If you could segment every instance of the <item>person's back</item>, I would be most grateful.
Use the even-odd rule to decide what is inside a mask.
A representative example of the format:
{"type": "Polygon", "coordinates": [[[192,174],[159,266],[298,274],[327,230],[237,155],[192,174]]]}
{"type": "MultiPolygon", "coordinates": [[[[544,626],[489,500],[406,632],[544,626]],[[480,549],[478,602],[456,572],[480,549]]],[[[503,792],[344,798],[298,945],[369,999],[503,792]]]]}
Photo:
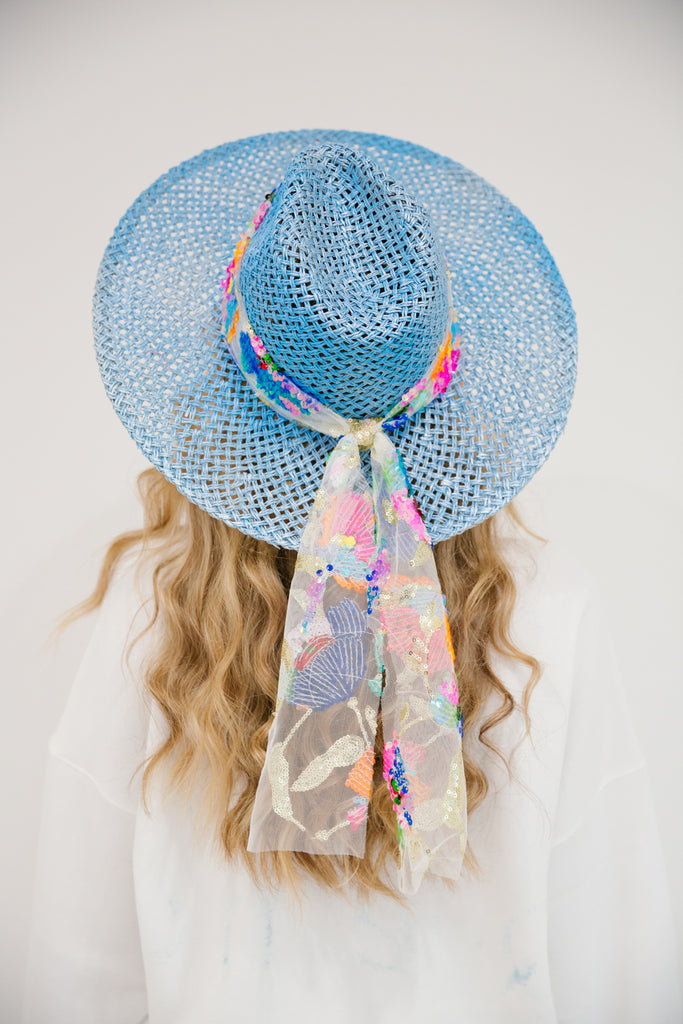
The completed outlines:
{"type": "Polygon", "coordinates": [[[210,152],[164,176],[130,209],[104,255],[96,298],[96,341],[105,384],[123,421],[154,466],[141,479],[147,526],[113,545],[90,607],[102,605],[93,639],[51,748],[52,790],[25,1020],[196,1022],[231,1020],[381,1020],[406,1012],[440,1021],[663,1020],[675,1001],[673,968],[656,950],[669,925],[658,849],[651,829],[632,830],[631,807],[650,808],[644,771],[616,678],[592,583],[569,559],[525,533],[504,509],[548,455],[565,421],[575,376],[575,325],[565,288],[539,236],[514,206],[462,166],[405,143],[348,133],[266,136],[210,152]],[[241,184],[247,158],[268,194],[239,242],[251,200],[241,184]],[[635,936],[621,902],[647,877],[655,888],[633,916],[635,936]],[[233,252],[216,313],[216,277],[224,247],[233,252]]]}

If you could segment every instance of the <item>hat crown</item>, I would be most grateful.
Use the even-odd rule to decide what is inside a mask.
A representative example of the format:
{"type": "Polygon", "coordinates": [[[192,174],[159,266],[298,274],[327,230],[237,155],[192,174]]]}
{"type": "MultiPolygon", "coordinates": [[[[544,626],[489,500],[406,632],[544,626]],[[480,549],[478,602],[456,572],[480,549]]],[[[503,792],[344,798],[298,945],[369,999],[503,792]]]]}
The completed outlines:
{"type": "Polygon", "coordinates": [[[426,213],[406,190],[386,176],[369,158],[346,146],[329,144],[306,149],[290,164],[270,210],[245,253],[240,268],[240,286],[249,320],[277,364],[305,389],[340,414],[353,417],[381,416],[422,376],[435,357],[450,320],[449,293],[445,258],[434,236],[426,213]]]}

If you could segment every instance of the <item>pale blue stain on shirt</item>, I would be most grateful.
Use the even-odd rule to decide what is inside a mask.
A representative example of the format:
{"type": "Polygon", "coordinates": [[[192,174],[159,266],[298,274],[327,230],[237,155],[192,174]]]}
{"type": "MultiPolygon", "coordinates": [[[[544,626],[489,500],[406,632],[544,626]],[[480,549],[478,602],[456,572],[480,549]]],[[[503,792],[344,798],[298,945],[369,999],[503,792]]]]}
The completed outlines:
{"type": "Polygon", "coordinates": [[[508,988],[511,988],[515,986],[525,986],[531,979],[535,971],[536,965],[537,964],[533,963],[523,969],[515,967],[508,978],[508,988]]]}

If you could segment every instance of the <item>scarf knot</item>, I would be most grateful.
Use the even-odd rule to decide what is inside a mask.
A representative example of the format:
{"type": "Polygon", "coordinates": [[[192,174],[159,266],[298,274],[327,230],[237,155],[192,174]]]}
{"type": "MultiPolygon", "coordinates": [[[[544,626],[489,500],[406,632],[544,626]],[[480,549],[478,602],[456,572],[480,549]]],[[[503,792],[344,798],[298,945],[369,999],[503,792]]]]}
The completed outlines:
{"type": "Polygon", "coordinates": [[[382,419],[378,418],[367,418],[363,419],[350,419],[350,431],[356,439],[359,449],[367,449],[371,447],[378,430],[382,429],[382,419]]]}

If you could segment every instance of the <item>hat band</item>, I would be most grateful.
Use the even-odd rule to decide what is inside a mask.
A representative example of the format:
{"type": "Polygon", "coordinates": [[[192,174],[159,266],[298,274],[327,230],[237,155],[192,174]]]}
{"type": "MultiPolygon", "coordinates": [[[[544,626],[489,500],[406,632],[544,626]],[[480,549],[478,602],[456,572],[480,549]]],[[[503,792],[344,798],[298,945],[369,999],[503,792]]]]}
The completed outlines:
{"type": "Polygon", "coordinates": [[[266,759],[254,802],[248,848],[252,852],[291,850],[319,854],[364,856],[367,812],[375,769],[375,733],[380,697],[384,740],[381,770],[396,810],[399,851],[399,885],[404,892],[415,892],[427,870],[453,879],[459,876],[466,840],[465,779],[462,755],[462,718],[448,622],[430,540],[412,494],[401,456],[386,434],[447,390],[457,365],[460,341],[453,319],[430,370],[380,419],[351,420],[343,417],[306,392],[276,365],[248,320],[239,289],[239,264],[252,236],[269,210],[271,196],[262,204],[227,270],[223,308],[226,343],[242,375],[266,405],[301,425],[340,438],[329,459],[302,536],[287,609],[276,708],[269,735],[266,759]],[[371,450],[372,488],[361,468],[360,448],[371,450]]]}

